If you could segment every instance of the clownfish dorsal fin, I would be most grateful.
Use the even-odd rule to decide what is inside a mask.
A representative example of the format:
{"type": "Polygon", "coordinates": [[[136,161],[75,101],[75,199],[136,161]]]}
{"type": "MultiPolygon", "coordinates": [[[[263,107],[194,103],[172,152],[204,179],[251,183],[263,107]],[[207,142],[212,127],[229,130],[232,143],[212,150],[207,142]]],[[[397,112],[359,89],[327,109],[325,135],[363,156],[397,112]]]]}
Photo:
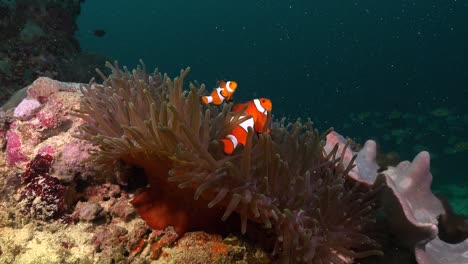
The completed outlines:
{"type": "Polygon", "coordinates": [[[226,86],[226,82],[224,80],[220,80],[219,83],[219,87],[221,88],[225,88],[226,86]]]}
{"type": "Polygon", "coordinates": [[[247,104],[248,103],[239,103],[241,104],[236,104],[231,108],[231,112],[237,112],[243,110],[247,104]]]}

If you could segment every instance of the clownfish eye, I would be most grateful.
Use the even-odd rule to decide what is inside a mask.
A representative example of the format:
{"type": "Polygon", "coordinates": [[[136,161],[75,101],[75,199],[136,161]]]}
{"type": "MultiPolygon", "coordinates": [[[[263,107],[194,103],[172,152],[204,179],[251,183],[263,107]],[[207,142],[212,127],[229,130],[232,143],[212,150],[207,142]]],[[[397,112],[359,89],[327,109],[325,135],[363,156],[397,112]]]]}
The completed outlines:
{"type": "Polygon", "coordinates": [[[262,103],[265,103],[265,99],[262,99],[262,103]]]}

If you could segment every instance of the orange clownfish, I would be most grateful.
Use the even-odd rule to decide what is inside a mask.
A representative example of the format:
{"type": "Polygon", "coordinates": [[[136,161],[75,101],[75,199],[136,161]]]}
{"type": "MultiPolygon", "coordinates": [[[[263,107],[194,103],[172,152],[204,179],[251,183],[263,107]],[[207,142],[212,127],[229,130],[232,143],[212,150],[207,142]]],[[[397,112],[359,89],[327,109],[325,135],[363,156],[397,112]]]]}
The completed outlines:
{"type": "MultiPolygon", "coordinates": [[[[224,139],[221,139],[221,142],[223,142],[225,154],[231,154],[237,146],[238,144],[245,145],[247,140],[248,130],[249,126],[253,128],[255,132],[259,133],[263,132],[263,129],[266,124],[267,118],[267,113],[272,110],[272,103],[269,99],[263,98],[259,98],[245,103],[233,105],[232,112],[239,111],[247,105],[247,107],[245,111],[245,115],[241,115],[241,118],[249,114],[252,117],[247,119],[234,128],[224,139]]],[[[267,127],[266,131],[268,134],[271,130],[267,127]]]]}
{"type": "Polygon", "coordinates": [[[202,96],[202,99],[203,103],[207,104],[211,103],[215,105],[219,105],[225,100],[231,100],[233,94],[237,88],[237,83],[234,81],[230,81],[226,82],[224,81],[220,81],[220,83],[219,87],[213,90],[210,96],[202,96]]]}

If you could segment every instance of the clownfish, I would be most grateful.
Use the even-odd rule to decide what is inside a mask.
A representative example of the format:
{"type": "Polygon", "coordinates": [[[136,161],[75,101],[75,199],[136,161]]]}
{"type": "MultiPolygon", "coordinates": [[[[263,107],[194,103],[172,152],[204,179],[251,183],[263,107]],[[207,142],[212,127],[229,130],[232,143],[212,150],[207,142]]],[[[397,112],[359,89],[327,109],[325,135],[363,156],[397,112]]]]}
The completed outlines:
{"type": "Polygon", "coordinates": [[[230,81],[226,82],[224,81],[220,81],[220,83],[219,87],[213,90],[210,96],[202,96],[202,100],[204,104],[208,104],[211,103],[215,105],[219,105],[223,103],[224,100],[231,100],[233,94],[237,88],[237,83],[234,81],[230,81]]]}
{"type": "MultiPolygon", "coordinates": [[[[247,104],[247,107],[243,115],[240,116],[240,118],[250,115],[251,117],[247,119],[235,127],[225,138],[220,140],[224,146],[224,154],[231,154],[238,145],[238,144],[245,145],[247,140],[248,130],[249,127],[253,128],[255,132],[262,133],[267,120],[267,113],[272,110],[272,103],[269,99],[263,98],[259,98],[245,103],[233,105],[232,112],[241,111],[247,104]]],[[[268,134],[271,130],[267,127],[266,131],[268,134]]]]}

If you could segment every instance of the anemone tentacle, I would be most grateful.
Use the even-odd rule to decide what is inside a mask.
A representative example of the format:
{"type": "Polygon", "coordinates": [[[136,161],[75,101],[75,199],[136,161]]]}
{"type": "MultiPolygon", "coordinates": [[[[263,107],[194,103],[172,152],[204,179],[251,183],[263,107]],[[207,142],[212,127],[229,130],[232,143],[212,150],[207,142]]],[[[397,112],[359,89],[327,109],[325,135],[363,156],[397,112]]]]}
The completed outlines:
{"type": "Polygon", "coordinates": [[[141,61],[141,65],[131,72],[126,67],[122,71],[117,64],[105,63],[112,72],[108,77],[98,71],[103,81],[102,85],[91,83],[82,87],[83,97],[80,110],[76,114],[86,121],[77,137],[93,142],[101,149],[91,154],[93,162],[102,167],[110,167],[118,160],[147,169],[148,181],[156,188],[179,188],[193,196],[194,200],[205,203],[207,208],[222,208],[221,219],[225,220],[235,213],[241,217],[241,233],[247,232],[247,222],[261,223],[266,228],[272,228],[277,237],[275,251],[282,262],[289,263],[313,262],[318,263],[351,263],[354,259],[379,254],[377,243],[366,234],[366,223],[374,221],[375,195],[378,190],[367,190],[354,183],[348,176],[354,162],[345,167],[337,146],[328,155],[324,150],[324,143],[329,130],[321,134],[313,128],[311,120],[288,123],[284,120],[271,122],[271,134],[263,133],[257,135],[250,128],[247,142],[243,148],[228,156],[224,155],[219,140],[248,117],[230,112],[231,104],[225,104],[221,107],[201,104],[200,98],[206,86],[190,83],[188,91],[183,89],[185,80],[190,68],[181,71],[179,77],[173,80],[156,70],[153,74],[146,74],[145,66],[141,61]],[[166,173],[162,175],[151,174],[150,169],[166,173]]]}

